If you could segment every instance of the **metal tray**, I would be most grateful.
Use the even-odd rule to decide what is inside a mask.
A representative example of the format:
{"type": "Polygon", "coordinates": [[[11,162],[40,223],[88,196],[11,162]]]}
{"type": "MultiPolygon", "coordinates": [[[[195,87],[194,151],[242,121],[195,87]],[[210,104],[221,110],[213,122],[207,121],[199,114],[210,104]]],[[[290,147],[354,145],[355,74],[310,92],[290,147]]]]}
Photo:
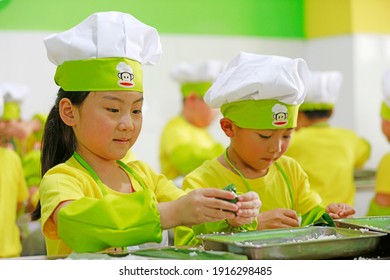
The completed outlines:
{"type": "Polygon", "coordinates": [[[188,260],[248,260],[247,256],[240,254],[235,254],[230,252],[222,251],[206,251],[201,249],[193,248],[186,248],[166,247],[161,248],[155,248],[143,249],[131,252],[129,253],[132,255],[146,257],[152,259],[156,258],[159,259],[165,259],[188,260]]]}
{"type": "Polygon", "coordinates": [[[361,180],[368,179],[375,179],[376,171],[377,170],[369,169],[358,169],[354,170],[354,176],[355,180],[358,180],[363,179],[361,180]]]}
{"type": "Polygon", "coordinates": [[[326,227],[312,226],[289,229],[279,229],[233,233],[223,233],[203,235],[196,236],[202,240],[203,245],[206,250],[226,251],[234,253],[246,255],[249,259],[301,259],[305,260],[312,259],[331,259],[357,256],[375,251],[379,243],[380,237],[387,235],[383,233],[333,227],[326,227]]]}
{"type": "Polygon", "coordinates": [[[335,223],[337,227],[347,228],[354,229],[367,229],[373,231],[381,232],[390,234],[390,216],[370,216],[366,217],[348,218],[334,220],[335,223]]]}

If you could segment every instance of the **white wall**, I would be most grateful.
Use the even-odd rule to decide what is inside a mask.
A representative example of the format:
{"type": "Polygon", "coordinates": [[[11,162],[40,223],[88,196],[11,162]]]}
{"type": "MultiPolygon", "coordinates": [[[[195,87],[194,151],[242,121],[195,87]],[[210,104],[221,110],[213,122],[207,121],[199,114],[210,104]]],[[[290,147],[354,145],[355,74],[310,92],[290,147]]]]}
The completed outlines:
{"type": "MultiPolygon", "coordinates": [[[[344,81],[332,124],[353,129],[358,133],[368,139],[372,145],[373,154],[366,167],[375,168],[383,154],[389,150],[389,146],[382,135],[380,129],[379,109],[381,98],[381,75],[384,69],[390,66],[390,36],[361,35],[357,36],[343,36],[305,41],[298,40],[266,39],[247,37],[189,36],[161,35],[163,54],[158,66],[144,66],[146,109],[144,115],[144,125],[140,136],[133,149],[137,157],[148,162],[155,170],[159,171],[158,155],[160,131],[166,122],[181,110],[181,98],[178,85],[169,78],[169,70],[177,63],[183,61],[197,61],[205,59],[219,59],[228,62],[240,51],[305,58],[310,68],[314,70],[340,70],[344,76],[344,81]]],[[[31,87],[31,94],[22,105],[24,119],[38,112],[48,112],[53,104],[58,87],[54,83],[55,66],[51,64],[47,58],[43,40],[50,33],[40,32],[0,32],[0,81],[24,83],[31,87]]],[[[227,139],[221,132],[216,120],[211,129],[215,137],[226,144],[227,139]]]]}
{"type": "MultiPolygon", "coordinates": [[[[178,85],[169,78],[169,70],[177,63],[184,61],[196,61],[206,59],[218,59],[228,62],[240,51],[263,53],[298,57],[302,57],[303,43],[299,40],[263,40],[255,38],[233,37],[185,36],[162,35],[163,54],[158,65],[144,67],[144,85],[146,105],[143,129],[139,138],[133,149],[138,158],[147,161],[155,170],[160,171],[158,159],[159,143],[160,134],[163,126],[168,120],[179,112],[181,107],[181,96],[178,85]]],[[[4,81],[22,83],[28,85],[31,89],[31,94],[22,105],[22,118],[29,118],[35,113],[41,112],[48,113],[54,102],[58,88],[54,82],[55,66],[48,61],[42,38],[50,34],[43,32],[0,32],[0,82],[4,81]]],[[[212,127],[212,134],[222,142],[228,141],[221,133],[217,120],[212,127]]]]}

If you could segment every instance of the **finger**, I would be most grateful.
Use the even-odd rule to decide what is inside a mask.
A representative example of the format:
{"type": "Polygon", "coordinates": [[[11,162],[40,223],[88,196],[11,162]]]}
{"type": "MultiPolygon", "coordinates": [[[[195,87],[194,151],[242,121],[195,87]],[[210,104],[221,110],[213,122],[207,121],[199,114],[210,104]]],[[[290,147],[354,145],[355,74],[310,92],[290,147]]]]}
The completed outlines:
{"type": "Polygon", "coordinates": [[[238,201],[242,202],[247,201],[258,200],[260,201],[258,194],[254,192],[249,192],[244,194],[243,194],[239,196],[238,197],[238,201]]]}
{"type": "Polygon", "coordinates": [[[229,191],[213,188],[205,188],[200,190],[204,191],[203,192],[203,195],[209,197],[219,198],[222,199],[231,200],[237,197],[238,196],[234,193],[229,191]]]}
{"type": "Polygon", "coordinates": [[[258,216],[259,212],[257,209],[239,209],[236,213],[237,217],[249,218],[253,218],[258,216]]]}
{"type": "Polygon", "coordinates": [[[209,210],[205,212],[205,214],[209,222],[216,221],[218,221],[226,219],[231,219],[235,218],[235,213],[230,211],[225,211],[221,209],[207,209],[209,210]]]}

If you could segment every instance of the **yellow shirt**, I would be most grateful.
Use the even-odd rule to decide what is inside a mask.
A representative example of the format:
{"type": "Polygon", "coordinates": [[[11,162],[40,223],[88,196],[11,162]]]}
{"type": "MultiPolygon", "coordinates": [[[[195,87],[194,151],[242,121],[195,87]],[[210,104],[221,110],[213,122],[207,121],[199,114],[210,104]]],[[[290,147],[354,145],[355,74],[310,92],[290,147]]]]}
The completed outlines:
{"type": "MultiPolygon", "coordinates": [[[[73,156],[67,162],[58,165],[49,170],[42,179],[39,190],[41,198],[41,216],[42,230],[45,235],[48,255],[65,255],[71,253],[71,249],[58,237],[58,230],[50,216],[59,204],[64,201],[71,200],[77,200],[85,197],[89,197],[101,199],[103,195],[99,186],[88,172],[79,163],[73,156]]],[[[184,192],[176,187],[171,181],[167,180],[165,176],[155,173],[147,164],[140,161],[128,162],[128,166],[136,172],[142,179],[147,187],[154,192],[158,202],[162,202],[174,200],[184,195],[184,192]]],[[[142,190],[142,188],[135,178],[130,174],[128,174],[132,181],[133,187],[136,192],[142,190]]],[[[106,187],[107,193],[118,195],[129,195],[120,193],[106,187]]]]}
{"type": "MultiPolygon", "coordinates": [[[[275,164],[271,165],[267,174],[261,178],[251,179],[246,179],[249,185],[253,191],[257,192],[262,202],[261,212],[279,208],[293,209],[302,215],[307,213],[321,203],[321,199],[318,194],[311,190],[306,175],[296,161],[288,157],[283,156],[277,162],[287,176],[292,188],[292,197],[290,194],[290,190],[286,180],[275,164]]],[[[249,191],[240,176],[224,167],[216,158],[205,162],[198,168],[186,176],[184,179],[182,188],[187,192],[199,188],[213,187],[222,189],[230,184],[234,184],[238,193],[245,193],[249,191]]],[[[175,245],[181,245],[190,244],[199,245],[200,241],[196,239],[196,235],[210,232],[199,232],[196,227],[191,228],[185,227],[177,227],[175,230],[175,245]]],[[[223,224],[219,224],[215,231],[219,231],[223,224]]],[[[251,228],[249,225],[246,230],[252,230],[257,228],[251,228]]],[[[228,231],[238,231],[233,228],[228,231]]]]}
{"type": "Polygon", "coordinates": [[[168,122],[163,130],[160,143],[160,162],[162,173],[166,175],[168,179],[174,179],[187,174],[199,166],[206,160],[212,159],[223,153],[224,147],[213,139],[207,129],[194,126],[187,122],[182,116],[177,116],[168,122]]]}
{"type": "Polygon", "coordinates": [[[133,150],[128,150],[128,151],[125,156],[125,157],[120,160],[127,164],[128,163],[132,161],[138,160],[137,159],[137,158],[133,152],[131,151],[133,150]]]}
{"type": "MultiPolygon", "coordinates": [[[[376,174],[376,178],[375,193],[390,194],[390,153],[387,153],[381,160],[378,166],[376,174]]],[[[377,203],[373,197],[370,202],[369,207],[367,212],[367,216],[386,216],[390,215],[390,206],[382,206],[377,203]]]]}
{"type": "MultiPolygon", "coordinates": [[[[390,194],[390,153],[387,153],[381,160],[378,166],[376,174],[376,178],[375,193],[390,194]]],[[[373,197],[370,202],[369,207],[367,212],[367,216],[386,216],[390,215],[390,206],[382,206],[377,203],[373,197]]]]}
{"type": "MultiPolygon", "coordinates": [[[[292,209],[303,215],[320,204],[321,200],[318,194],[311,190],[305,173],[296,161],[286,156],[283,156],[277,161],[291,182],[293,195],[294,205],[290,194],[289,188],[283,176],[275,164],[271,165],[267,174],[262,177],[254,179],[246,179],[253,191],[257,192],[262,202],[261,212],[279,208],[283,208],[292,209]]],[[[240,176],[224,167],[216,158],[212,160],[205,162],[202,166],[193,171],[184,178],[183,187],[185,191],[198,188],[207,187],[223,188],[230,184],[234,184],[238,193],[246,193],[248,190],[240,176]]]]}
{"type": "Polygon", "coordinates": [[[370,155],[370,146],[367,141],[357,136],[353,131],[345,129],[332,127],[326,124],[321,124],[303,128],[294,132],[288,149],[285,154],[292,157],[298,161],[309,177],[311,188],[319,193],[322,197],[324,206],[334,202],[342,202],[354,206],[356,187],[354,181],[354,172],[355,168],[362,167],[368,159],[370,155]]]}
{"type": "Polygon", "coordinates": [[[0,147],[0,257],[16,257],[20,255],[22,248],[20,240],[20,234],[19,229],[16,223],[17,207],[18,202],[24,202],[28,197],[28,190],[24,180],[22,165],[19,156],[12,150],[0,147]]]}
{"type": "Polygon", "coordinates": [[[390,194],[390,153],[387,153],[381,160],[378,166],[376,174],[376,179],[375,192],[378,193],[390,194]]]}

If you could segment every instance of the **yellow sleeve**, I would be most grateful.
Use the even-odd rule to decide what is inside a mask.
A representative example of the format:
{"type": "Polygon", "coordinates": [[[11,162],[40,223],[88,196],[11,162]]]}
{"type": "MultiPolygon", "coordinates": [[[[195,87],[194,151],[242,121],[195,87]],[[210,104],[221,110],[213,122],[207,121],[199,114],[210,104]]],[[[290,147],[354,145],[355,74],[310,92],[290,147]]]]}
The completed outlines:
{"type": "Polygon", "coordinates": [[[362,138],[358,138],[357,140],[356,147],[355,152],[356,150],[356,155],[355,168],[358,168],[363,167],[369,158],[371,154],[371,147],[370,143],[366,140],[362,138]]]}
{"type": "Polygon", "coordinates": [[[187,174],[202,164],[205,160],[210,160],[218,156],[222,153],[224,149],[222,145],[216,144],[211,147],[203,147],[198,145],[200,144],[193,142],[189,143],[177,146],[174,150],[171,156],[171,160],[174,166],[179,170],[181,174],[187,174]]]}

